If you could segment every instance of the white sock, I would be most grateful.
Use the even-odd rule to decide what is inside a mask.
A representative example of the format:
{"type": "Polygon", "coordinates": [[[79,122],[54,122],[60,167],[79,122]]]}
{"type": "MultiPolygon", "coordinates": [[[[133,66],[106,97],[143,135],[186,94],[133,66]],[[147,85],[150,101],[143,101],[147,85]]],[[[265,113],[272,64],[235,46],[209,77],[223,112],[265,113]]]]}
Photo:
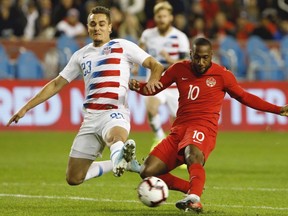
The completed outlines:
{"type": "Polygon", "coordinates": [[[157,139],[161,140],[165,138],[165,134],[162,128],[162,126],[160,116],[158,113],[157,115],[156,115],[150,119],[150,124],[155,134],[157,139]]]}
{"type": "Polygon", "coordinates": [[[107,160],[105,161],[93,162],[89,168],[85,177],[84,181],[89,180],[89,179],[101,176],[106,173],[112,171],[112,162],[111,160],[107,160]]]}
{"type": "Polygon", "coordinates": [[[117,159],[120,152],[124,145],[125,144],[121,141],[119,141],[117,142],[112,145],[111,145],[110,149],[111,155],[110,153],[110,158],[112,162],[112,164],[114,164],[116,159],[117,159]]]}

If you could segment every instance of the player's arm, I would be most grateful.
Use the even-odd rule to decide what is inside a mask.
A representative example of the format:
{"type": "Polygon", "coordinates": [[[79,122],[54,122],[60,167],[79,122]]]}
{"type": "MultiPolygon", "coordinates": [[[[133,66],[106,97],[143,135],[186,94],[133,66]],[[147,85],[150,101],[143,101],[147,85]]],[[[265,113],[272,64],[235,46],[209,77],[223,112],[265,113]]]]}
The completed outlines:
{"type": "Polygon", "coordinates": [[[164,70],[164,67],[154,58],[150,56],[151,57],[146,58],[142,64],[143,67],[148,68],[151,70],[151,74],[149,79],[146,85],[146,87],[149,93],[152,93],[156,92],[156,88],[160,90],[163,86],[161,82],[159,81],[164,70]]]}
{"type": "Polygon", "coordinates": [[[232,97],[234,98],[241,103],[249,107],[260,111],[273,113],[285,116],[287,116],[288,110],[287,105],[282,107],[268,102],[253,94],[252,94],[245,90],[237,84],[235,79],[235,81],[231,81],[235,84],[230,85],[230,86],[227,90],[228,94],[232,97]]]}
{"type": "MultiPolygon", "coordinates": [[[[134,64],[132,71],[132,74],[135,76],[139,75],[138,74],[139,69],[139,65],[138,64],[134,64]]],[[[139,42],[139,47],[144,50],[146,51],[146,47],[144,43],[143,42],[139,42]]]]}
{"type": "Polygon", "coordinates": [[[17,123],[19,120],[21,118],[31,109],[38,105],[47,100],[51,97],[58,93],[64,86],[68,84],[68,81],[61,76],[59,75],[48,83],[41,89],[39,93],[38,93],[32,98],[17,112],[13,115],[9,121],[6,126],[8,126],[13,122],[17,123]]]}
{"type": "Polygon", "coordinates": [[[129,82],[129,88],[130,90],[135,91],[142,95],[147,96],[155,95],[156,94],[162,91],[168,87],[174,82],[173,77],[169,76],[169,68],[164,75],[163,75],[159,81],[163,87],[155,89],[155,92],[149,92],[147,88],[147,83],[142,83],[137,80],[133,79],[132,78],[129,82]]]}

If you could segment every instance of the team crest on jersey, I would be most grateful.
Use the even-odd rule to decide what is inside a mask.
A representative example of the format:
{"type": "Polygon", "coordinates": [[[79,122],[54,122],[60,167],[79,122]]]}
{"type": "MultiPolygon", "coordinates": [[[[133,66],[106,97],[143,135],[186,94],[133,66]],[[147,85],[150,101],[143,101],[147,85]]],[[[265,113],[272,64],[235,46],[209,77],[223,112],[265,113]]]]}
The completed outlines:
{"type": "Polygon", "coordinates": [[[106,55],[110,54],[111,52],[111,47],[109,46],[110,47],[106,47],[103,49],[103,53],[106,55]]]}
{"type": "Polygon", "coordinates": [[[216,81],[213,77],[209,77],[208,79],[207,77],[206,84],[208,87],[214,87],[216,85],[216,81]]]}

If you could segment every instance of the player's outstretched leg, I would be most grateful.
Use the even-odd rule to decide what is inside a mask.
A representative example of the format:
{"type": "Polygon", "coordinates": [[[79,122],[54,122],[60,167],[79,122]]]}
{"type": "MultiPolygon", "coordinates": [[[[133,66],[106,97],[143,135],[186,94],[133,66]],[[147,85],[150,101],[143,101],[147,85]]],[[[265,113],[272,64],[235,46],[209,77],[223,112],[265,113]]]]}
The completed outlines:
{"type": "Polygon", "coordinates": [[[117,159],[116,159],[114,164],[113,166],[113,170],[114,176],[118,177],[122,176],[124,172],[127,168],[128,163],[134,159],[136,158],[135,153],[136,149],[136,145],[134,141],[130,139],[125,142],[123,147],[120,152],[117,159]]]}
{"type": "Polygon", "coordinates": [[[203,211],[202,204],[201,204],[199,196],[192,194],[188,194],[184,199],[177,202],[176,201],[176,206],[177,208],[186,212],[191,211],[195,211],[193,212],[199,213],[203,211]]]}

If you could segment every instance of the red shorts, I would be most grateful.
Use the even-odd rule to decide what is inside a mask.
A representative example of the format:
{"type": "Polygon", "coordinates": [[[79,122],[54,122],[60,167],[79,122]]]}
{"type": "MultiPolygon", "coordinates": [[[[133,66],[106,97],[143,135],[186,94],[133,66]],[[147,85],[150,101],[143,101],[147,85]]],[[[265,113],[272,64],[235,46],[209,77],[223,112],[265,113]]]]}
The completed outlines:
{"type": "Polygon", "coordinates": [[[205,161],[207,160],[209,155],[215,147],[216,141],[216,134],[212,131],[205,127],[197,125],[179,125],[172,128],[170,134],[164,139],[154,148],[150,154],[156,156],[161,160],[168,166],[169,170],[171,170],[184,163],[184,148],[190,144],[198,147],[202,151],[204,155],[205,161]]]}

